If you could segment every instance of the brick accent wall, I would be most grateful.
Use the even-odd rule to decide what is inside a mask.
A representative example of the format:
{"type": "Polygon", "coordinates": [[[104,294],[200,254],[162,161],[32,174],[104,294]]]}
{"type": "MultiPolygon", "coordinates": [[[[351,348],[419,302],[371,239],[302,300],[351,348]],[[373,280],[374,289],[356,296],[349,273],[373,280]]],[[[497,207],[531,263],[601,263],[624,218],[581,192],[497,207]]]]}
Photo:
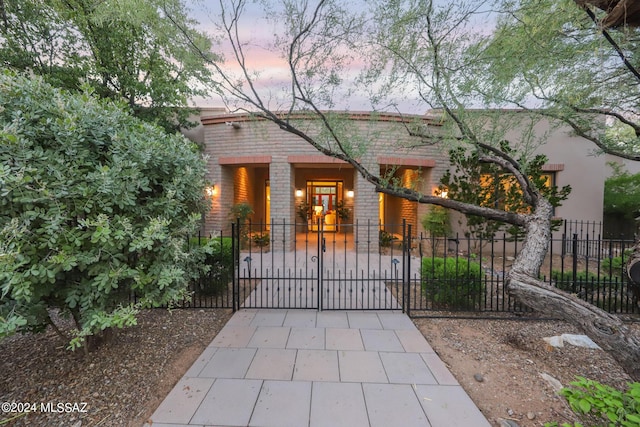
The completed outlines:
{"type": "MultiPolygon", "coordinates": [[[[401,199],[401,217],[404,219],[414,227],[418,226],[417,225],[417,203],[405,199],[401,199]]],[[[419,172],[414,169],[404,169],[401,173],[402,186],[408,188],[413,188],[417,184],[419,177],[419,172]]]]}
{"type": "MultiPolygon", "coordinates": [[[[353,168],[344,162],[320,154],[306,142],[268,122],[251,119],[242,115],[225,115],[202,119],[204,127],[205,153],[208,158],[209,180],[219,186],[218,193],[212,200],[211,211],[207,216],[204,229],[208,232],[229,228],[228,212],[231,205],[246,198],[251,203],[260,198],[258,192],[263,191],[264,183],[263,172],[257,173],[256,169],[267,170],[271,189],[271,217],[278,222],[295,222],[295,188],[302,188],[306,192],[306,181],[310,179],[343,181],[343,191],[353,190],[355,194],[353,199],[345,197],[344,201],[351,210],[350,222],[370,223],[377,224],[379,220],[378,194],[373,186],[357,174],[353,168]],[[237,122],[237,127],[227,126],[224,122],[237,122]]],[[[404,126],[398,119],[388,120],[384,117],[371,120],[369,114],[354,117],[353,124],[362,135],[368,135],[361,140],[368,146],[359,160],[373,171],[378,171],[380,161],[395,161],[432,171],[427,175],[431,178],[439,178],[448,162],[437,148],[430,146],[408,149],[410,139],[404,126]]],[[[414,212],[413,221],[417,218],[414,212]]],[[[286,237],[285,244],[290,240],[286,237]]]]}

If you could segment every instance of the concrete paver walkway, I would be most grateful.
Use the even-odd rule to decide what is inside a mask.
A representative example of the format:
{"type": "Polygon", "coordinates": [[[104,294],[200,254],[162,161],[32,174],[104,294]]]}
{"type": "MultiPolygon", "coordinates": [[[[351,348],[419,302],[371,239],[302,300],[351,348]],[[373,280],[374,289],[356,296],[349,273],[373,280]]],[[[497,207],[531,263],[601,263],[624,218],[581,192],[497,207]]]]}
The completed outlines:
{"type": "Polygon", "coordinates": [[[243,309],[235,314],[160,405],[151,418],[154,427],[207,426],[341,427],[378,426],[486,427],[490,425],[408,317],[401,312],[337,311],[253,309],[243,309]]]}

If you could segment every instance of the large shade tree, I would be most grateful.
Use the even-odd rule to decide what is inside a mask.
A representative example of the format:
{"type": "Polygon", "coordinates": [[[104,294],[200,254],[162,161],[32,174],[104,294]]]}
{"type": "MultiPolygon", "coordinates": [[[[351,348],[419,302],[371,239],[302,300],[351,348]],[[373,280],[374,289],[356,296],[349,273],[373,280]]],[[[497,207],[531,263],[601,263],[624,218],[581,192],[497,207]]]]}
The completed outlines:
{"type": "Polygon", "coordinates": [[[240,30],[248,2],[240,0],[220,2],[222,10],[220,26],[229,48],[226,62],[212,63],[227,96],[228,105],[270,121],[301,138],[322,153],[349,162],[378,192],[447,208],[520,227],[525,233],[524,243],[508,275],[507,290],[525,304],[541,312],[577,324],[607,351],[636,379],[640,379],[640,335],[616,317],[540,281],[538,272],[546,255],[550,239],[552,203],[527,172],[534,150],[545,141],[530,130],[543,119],[553,126],[569,126],[572,131],[594,142],[599,149],[636,159],[637,133],[631,131],[629,140],[610,140],[610,121],[637,131],[631,116],[637,109],[637,81],[628,63],[630,54],[636,53],[635,28],[626,27],[613,37],[615,44],[603,39],[599,13],[590,9],[588,14],[572,1],[477,2],[456,2],[439,7],[430,0],[373,1],[347,8],[338,1],[282,1],[282,8],[274,8],[267,13],[275,21],[278,35],[273,41],[271,52],[279,54],[289,74],[281,92],[265,91],[263,74],[251,66],[252,44],[240,30]],[[409,99],[442,118],[438,132],[417,126],[406,126],[418,144],[442,144],[448,147],[461,147],[479,162],[489,164],[512,176],[519,186],[526,209],[514,212],[435,196],[399,186],[362,161],[369,141],[342,120],[345,116],[328,111],[362,93],[367,95],[372,111],[395,109],[399,102],[409,99]],[[495,107],[519,107],[529,114],[506,114],[495,107]],[[296,119],[302,115],[315,118],[321,126],[311,127],[296,119]],[[486,28],[481,24],[498,16],[497,25],[486,28]],[[229,72],[229,63],[233,63],[237,73],[229,72]],[[619,49],[627,52],[622,60],[619,49]],[[513,129],[523,130],[514,136],[513,129]]]}
{"type": "Polygon", "coordinates": [[[189,18],[183,2],[178,0],[0,0],[0,56],[2,66],[42,76],[55,86],[78,91],[82,84],[91,84],[100,97],[125,100],[134,115],[148,121],[154,121],[171,131],[188,124],[189,100],[200,95],[206,95],[212,86],[210,73],[198,52],[209,51],[210,41],[203,33],[195,29],[196,23],[189,18]],[[177,31],[176,24],[182,29],[177,31]]]}

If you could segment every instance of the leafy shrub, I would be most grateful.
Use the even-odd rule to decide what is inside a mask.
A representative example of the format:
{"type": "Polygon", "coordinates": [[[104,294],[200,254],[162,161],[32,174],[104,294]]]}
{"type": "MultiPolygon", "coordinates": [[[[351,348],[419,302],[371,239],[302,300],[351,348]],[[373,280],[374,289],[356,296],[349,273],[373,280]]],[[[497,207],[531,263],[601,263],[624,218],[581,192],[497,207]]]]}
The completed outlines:
{"type": "Polygon", "coordinates": [[[198,243],[201,250],[199,256],[195,258],[199,264],[199,275],[193,279],[194,291],[202,295],[209,295],[214,296],[223,294],[228,288],[229,283],[232,281],[233,269],[233,262],[232,239],[229,237],[215,237],[204,239],[201,238],[196,240],[192,239],[192,243],[198,243]]]}
{"type": "Polygon", "coordinates": [[[259,247],[264,247],[270,244],[270,235],[267,231],[263,233],[257,233],[252,236],[252,239],[255,245],[259,247]]]}
{"type": "Polygon", "coordinates": [[[454,309],[473,307],[484,291],[484,273],[479,263],[462,258],[448,257],[450,258],[432,257],[423,259],[421,269],[421,284],[427,298],[433,302],[434,307],[454,309]]]}
{"type": "Polygon", "coordinates": [[[239,232],[242,247],[246,247],[249,242],[249,237],[250,231],[249,220],[254,211],[252,207],[249,203],[245,201],[233,205],[230,210],[230,219],[234,221],[238,221],[240,229],[239,232]]]}
{"type": "Polygon", "coordinates": [[[426,232],[427,231],[431,237],[447,237],[451,232],[450,218],[448,209],[439,206],[433,205],[430,208],[428,213],[421,218],[421,224],[426,232]]]}
{"type": "Polygon", "coordinates": [[[627,277],[626,272],[626,264],[633,251],[631,250],[625,250],[623,256],[619,256],[608,258],[609,257],[602,259],[601,264],[601,269],[604,274],[613,278],[618,278],[623,281],[626,281],[627,277]]]}
{"type": "Polygon", "coordinates": [[[384,230],[380,230],[379,235],[379,243],[380,247],[390,247],[394,239],[393,235],[384,230]]]}
{"type": "Polygon", "coordinates": [[[598,277],[596,273],[582,271],[576,272],[576,278],[574,283],[573,271],[567,271],[553,270],[551,274],[551,278],[554,282],[557,288],[568,292],[574,292],[582,286],[592,283],[598,283],[598,277]]]}
{"type": "MultiPolygon", "coordinates": [[[[640,383],[630,383],[627,390],[623,392],[611,387],[583,377],[577,377],[577,381],[571,383],[572,387],[562,389],[560,393],[567,399],[573,411],[580,415],[597,417],[605,425],[612,427],[635,427],[640,426],[640,383]]],[[[571,424],[563,423],[561,427],[583,427],[580,423],[571,424]]],[[[545,423],[545,427],[558,427],[558,422],[545,423]]]]}
{"type": "Polygon", "coordinates": [[[54,310],[73,319],[77,330],[69,338],[72,348],[83,345],[87,338],[112,328],[135,324],[137,309],[171,304],[182,300],[187,292],[191,266],[186,237],[197,229],[206,206],[203,198],[205,163],[195,144],[178,135],[168,135],[161,129],[133,118],[124,110],[110,102],[97,100],[89,93],[72,95],[53,88],[36,77],[20,77],[8,72],[0,72],[0,254],[0,337],[16,332],[41,331],[53,321],[49,314],[54,310]],[[133,292],[139,297],[134,303],[129,299],[133,292]]]}

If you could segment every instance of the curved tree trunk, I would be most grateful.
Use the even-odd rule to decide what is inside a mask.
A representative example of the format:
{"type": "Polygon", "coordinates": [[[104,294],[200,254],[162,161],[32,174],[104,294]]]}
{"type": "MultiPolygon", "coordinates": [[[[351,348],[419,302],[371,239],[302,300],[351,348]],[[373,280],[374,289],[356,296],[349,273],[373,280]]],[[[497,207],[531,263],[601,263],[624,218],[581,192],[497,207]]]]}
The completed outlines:
{"type": "Polygon", "coordinates": [[[539,280],[539,271],[547,251],[550,234],[551,205],[545,200],[541,200],[535,211],[527,221],[526,228],[526,235],[521,251],[518,255],[507,277],[507,291],[522,303],[531,308],[552,317],[562,319],[578,327],[604,350],[608,352],[635,381],[640,381],[640,332],[630,328],[617,317],[568,293],[562,291],[539,280]]]}

